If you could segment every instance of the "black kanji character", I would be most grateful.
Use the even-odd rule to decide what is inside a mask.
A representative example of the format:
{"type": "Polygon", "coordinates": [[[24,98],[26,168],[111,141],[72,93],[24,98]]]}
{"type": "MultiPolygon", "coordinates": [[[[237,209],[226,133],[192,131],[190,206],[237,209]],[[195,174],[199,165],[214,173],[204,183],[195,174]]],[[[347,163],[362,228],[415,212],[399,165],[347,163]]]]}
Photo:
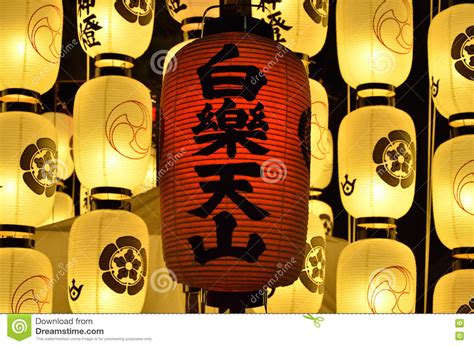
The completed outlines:
{"type": "Polygon", "coordinates": [[[187,8],[187,6],[186,4],[182,4],[180,0],[168,0],[167,3],[169,10],[175,13],[177,13],[187,8]]]}
{"type": "Polygon", "coordinates": [[[91,14],[80,23],[79,29],[81,33],[80,38],[85,46],[91,47],[101,45],[101,43],[95,39],[95,32],[102,28],[96,19],[96,14],[91,14]]]}
{"type": "Polygon", "coordinates": [[[89,9],[95,6],[95,0],[78,0],[77,3],[77,9],[80,17],[81,15],[82,17],[82,11],[86,11],[86,14],[89,15],[90,13],[89,9]]]}
{"type": "Polygon", "coordinates": [[[228,164],[221,164],[197,166],[194,168],[200,178],[219,176],[219,181],[200,182],[200,186],[203,192],[213,194],[206,203],[197,208],[187,212],[202,218],[209,216],[222,201],[226,196],[234,203],[252,220],[261,220],[270,215],[267,211],[259,207],[252,203],[246,198],[236,191],[249,192],[253,192],[253,186],[246,180],[241,179],[235,180],[236,175],[251,177],[261,177],[260,166],[254,162],[246,162],[248,163],[228,164]]]}

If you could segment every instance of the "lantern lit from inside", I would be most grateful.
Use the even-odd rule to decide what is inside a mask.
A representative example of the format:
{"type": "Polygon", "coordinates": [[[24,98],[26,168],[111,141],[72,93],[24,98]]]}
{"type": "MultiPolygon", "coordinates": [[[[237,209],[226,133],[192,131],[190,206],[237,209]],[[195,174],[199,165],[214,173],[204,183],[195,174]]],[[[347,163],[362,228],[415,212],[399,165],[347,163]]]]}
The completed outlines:
{"type": "Polygon", "coordinates": [[[386,239],[365,239],[353,243],[344,248],[339,258],[337,272],[337,313],[414,313],[416,300],[416,268],[415,257],[409,248],[398,241],[386,239]]]}
{"type": "MultiPolygon", "coordinates": [[[[437,110],[446,118],[459,113],[472,113],[474,109],[474,62],[473,58],[474,30],[473,16],[474,12],[474,4],[465,4],[452,6],[441,12],[434,18],[430,26],[428,36],[428,58],[432,97],[437,110]]],[[[470,119],[469,125],[474,125],[474,120],[470,119]]],[[[460,120],[460,125],[464,124],[460,120]]]]}
{"type": "Polygon", "coordinates": [[[396,108],[387,106],[365,106],[350,113],[343,119],[339,131],[338,146],[339,190],[344,207],[354,218],[380,217],[399,218],[406,214],[410,208],[414,199],[416,167],[416,134],[413,122],[408,114],[396,108]]]}
{"type": "MultiPolygon", "coordinates": [[[[308,231],[306,244],[304,264],[299,277],[292,285],[278,288],[272,297],[268,300],[267,307],[269,313],[299,313],[318,312],[321,306],[324,293],[324,287],[326,260],[326,254],[325,241],[326,235],[331,233],[333,225],[333,215],[331,207],[327,204],[318,200],[309,200],[309,207],[308,231]]],[[[281,271],[288,270],[282,266],[281,271]]]]}
{"type": "Polygon", "coordinates": [[[87,81],[77,92],[74,105],[74,138],[73,145],[74,157],[77,175],[82,184],[89,188],[108,186],[125,188],[131,190],[143,182],[148,168],[151,142],[152,122],[152,104],[149,90],[141,83],[131,78],[120,76],[104,76],[87,81]]]}
{"type": "Polygon", "coordinates": [[[176,54],[178,68],[166,74],[161,95],[163,143],[161,157],[181,155],[172,165],[165,166],[167,160],[161,160],[161,168],[168,171],[160,178],[164,255],[168,267],[176,273],[179,282],[196,287],[228,292],[246,292],[260,290],[274,275],[279,265],[294,261],[294,265],[279,279],[275,286],[289,285],[298,278],[303,259],[307,227],[310,153],[309,148],[310,95],[307,75],[301,62],[291,53],[284,54],[270,69],[265,67],[281,49],[273,40],[247,33],[223,33],[211,35],[188,44],[176,54]]]}
{"type": "Polygon", "coordinates": [[[263,19],[273,27],[274,31],[274,39],[295,52],[302,53],[311,57],[317,54],[323,48],[327,33],[329,18],[329,0],[317,1],[298,1],[290,0],[270,1],[252,0],[252,5],[261,5],[252,8],[252,16],[256,18],[263,19]]]}
{"type": "Polygon", "coordinates": [[[447,313],[451,314],[456,313],[474,313],[474,269],[463,269],[461,270],[457,270],[440,278],[435,287],[433,302],[433,313],[447,313]]]}
{"type": "Polygon", "coordinates": [[[0,224],[11,224],[37,227],[46,219],[53,207],[56,184],[57,150],[56,137],[56,131],[54,127],[49,121],[34,113],[12,111],[0,114],[0,184],[1,188],[0,199],[0,224]]]}
{"type": "MultiPolygon", "coordinates": [[[[102,54],[117,54],[133,58],[137,58],[145,52],[149,45],[152,37],[155,8],[155,0],[132,1],[128,0],[96,0],[94,1],[77,1],[77,26],[79,41],[84,51],[91,57],[95,57],[102,54]]],[[[124,57],[120,57],[116,56],[112,57],[103,56],[100,63],[103,66],[122,66],[124,57]]]]}
{"type": "Polygon", "coordinates": [[[71,176],[74,170],[74,164],[72,156],[72,146],[73,124],[73,117],[63,113],[46,112],[41,115],[53,123],[56,128],[58,136],[58,155],[57,176],[59,179],[66,180],[71,176]]]}
{"type": "MultiPolygon", "coordinates": [[[[181,29],[184,31],[201,30],[204,13],[210,6],[218,6],[221,2],[218,0],[182,0],[178,1],[170,0],[166,0],[166,4],[168,11],[172,18],[182,25],[181,29]]],[[[209,9],[206,18],[213,18],[219,16],[219,8],[209,9]]]]}
{"type": "Polygon", "coordinates": [[[328,97],[325,88],[318,82],[310,78],[309,80],[311,95],[311,174],[310,181],[312,189],[323,189],[327,187],[331,181],[333,166],[333,138],[328,126],[329,109],[328,97]]]}
{"type": "Polygon", "coordinates": [[[77,218],[72,227],[69,239],[69,248],[68,259],[69,267],[68,276],[69,304],[73,313],[140,313],[144,303],[147,288],[148,276],[148,264],[149,240],[148,232],[145,222],[138,216],[129,212],[121,210],[95,210],[77,218]]]}
{"type": "MultiPolygon", "coordinates": [[[[409,74],[412,62],[413,38],[413,13],[411,0],[390,1],[380,0],[341,0],[336,3],[336,21],[337,51],[340,70],[343,77],[347,84],[354,88],[367,83],[380,83],[398,86],[405,81],[409,74]]],[[[380,94],[375,90],[367,90],[367,96],[376,95],[385,96],[386,90],[380,94]]]]}
{"type": "Polygon", "coordinates": [[[174,46],[168,51],[166,55],[162,66],[163,66],[162,70],[160,72],[161,61],[162,57],[163,56],[157,55],[155,61],[153,61],[155,64],[157,71],[163,75],[163,79],[169,68],[171,70],[169,71],[175,70],[177,67],[178,62],[176,58],[176,53],[188,44],[194,41],[196,39],[189,39],[179,43],[174,46]]]}
{"type": "Polygon", "coordinates": [[[55,195],[54,200],[54,204],[49,216],[42,224],[42,226],[51,224],[63,221],[74,217],[74,203],[71,197],[65,193],[57,191],[55,195]]]}
{"type": "Polygon", "coordinates": [[[53,272],[51,264],[48,258],[42,253],[36,250],[30,248],[4,247],[0,247],[0,309],[0,313],[11,313],[15,314],[26,313],[30,314],[47,313],[52,313],[53,295],[53,272]]]}
{"type": "Polygon", "coordinates": [[[2,26],[0,33],[0,90],[9,89],[28,89],[41,94],[46,92],[53,86],[58,74],[61,51],[63,16],[62,0],[23,0],[21,1],[1,1],[0,6],[0,22],[2,26]]]}
{"type": "MultiPolygon", "coordinates": [[[[433,194],[433,208],[436,231],[442,243],[450,249],[474,247],[474,159],[473,155],[474,149],[474,135],[470,134],[466,134],[449,140],[439,146],[434,156],[432,172],[433,194]]],[[[471,254],[472,258],[474,259],[474,254],[471,254]]],[[[470,256],[466,254],[463,256],[470,256]]]]}
{"type": "Polygon", "coordinates": [[[157,168],[157,164],[156,149],[152,148],[147,171],[145,178],[141,184],[132,191],[134,195],[141,194],[139,193],[144,193],[156,187],[157,185],[157,179],[158,175],[157,168]]]}

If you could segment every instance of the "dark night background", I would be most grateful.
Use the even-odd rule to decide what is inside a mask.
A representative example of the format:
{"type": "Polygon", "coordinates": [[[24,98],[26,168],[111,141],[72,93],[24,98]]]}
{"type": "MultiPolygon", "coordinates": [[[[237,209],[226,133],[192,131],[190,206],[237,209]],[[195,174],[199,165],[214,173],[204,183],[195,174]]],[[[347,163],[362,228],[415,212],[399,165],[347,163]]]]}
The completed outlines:
{"type": "MultiPolygon", "coordinates": [[[[430,21],[430,0],[425,0],[413,1],[414,11],[414,49],[412,69],[407,81],[397,89],[397,102],[396,107],[410,114],[415,124],[417,135],[418,157],[415,200],[409,213],[398,221],[398,239],[411,248],[415,255],[418,269],[417,286],[417,312],[423,312],[423,288],[425,264],[425,251],[427,175],[428,107],[430,100],[427,58],[427,34],[430,21]]],[[[42,98],[46,109],[59,111],[62,107],[58,101],[67,106],[70,115],[73,110],[74,96],[79,86],[86,78],[86,56],[80,46],[77,38],[75,1],[63,1],[65,17],[64,21],[63,48],[75,41],[77,45],[62,58],[58,82],[56,103],[54,88],[42,98]]],[[[336,1],[331,1],[329,27],[327,39],[322,51],[312,59],[311,76],[321,82],[328,92],[330,104],[330,127],[336,145],[339,125],[347,111],[347,87],[340,73],[337,63],[335,24],[335,9],[336,1]]],[[[164,0],[156,0],[156,9],[154,25],[154,34],[149,48],[143,56],[136,60],[133,77],[146,85],[157,97],[158,104],[161,87],[162,76],[154,73],[150,66],[150,57],[157,51],[166,51],[182,40],[180,25],[171,18],[166,9],[164,0]]],[[[450,251],[441,244],[431,223],[431,245],[429,281],[428,312],[431,312],[433,290],[437,281],[441,276],[450,271],[451,261],[450,251]]],[[[334,235],[347,239],[347,214],[343,209],[339,194],[337,172],[337,158],[335,155],[334,170],[331,184],[324,192],[322,199],[332,206],[335,218],[334,235]]],[[[442,116],[436,115],[436,146],[449,139],[449,127],[446,120],[442,116]]],[[[443,0],[441,4],[441,9],[464,1],[443,0]]],[[[77,192],[78,182],[72,180],[67,183],[69,191],[74,185],[77,192]]],[[[351,94],[351,109],[355,109],[355,94],[351,94]]],[[[437,14],[437,0],[432,13],[437,14]]]]}

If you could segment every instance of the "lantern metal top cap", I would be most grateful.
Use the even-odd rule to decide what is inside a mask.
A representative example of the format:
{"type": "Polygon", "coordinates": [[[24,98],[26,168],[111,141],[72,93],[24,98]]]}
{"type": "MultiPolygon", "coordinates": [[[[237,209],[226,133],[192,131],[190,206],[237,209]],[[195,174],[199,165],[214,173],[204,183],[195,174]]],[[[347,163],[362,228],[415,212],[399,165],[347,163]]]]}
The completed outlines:
{"type": "Polygon", "coordinates": [[[248,33],[268,38],[273,40],[273,29],[271,25],[262,20],[247,16],[222,16],[224,17],[206,19],[203,31],[203,37],[215,34],[230,32],[237,32],[248,33]]]}
{"type": "Polygon", "coordinates": [[[35,227],[18,225],[4,224],[0,224],[0,248],[34,248],[35,242],[32,238],[35,233],[35,227]]]}
{"type": "Polygon", "coordinates": [[[356,223],[357,227],[364,229],[381,230],[388,230],[392,229],[394,230],[397,228],[396,223],[394,218],[384,217],[367,217],[363,218],[358,218],[356,219],[356,223]]]}
{"type": "Polygon", "coordinates": [[[96,77],[106,75],[118,75],[131,76],[131,70],[134,66],[134,59],[129,56],[121,54],[110,53],[98,54],[94,59],[94,64],[96,68],[95,75],[96,73],[96,77]]]}
{"type": "Polygon", "coordinates": [[[452,128],[456,128],[471,127],[471,131],[474,126],[474,112],[468,112],[466,113],[462,113],[454,114],[449,117],[449,124],[452,128]]]}
{"type": "Polygon", "coordinates": [[[34,113],[39,114],[41,111],[40,94],[34,91],[26,89],[17,88],[8,89],[2,90],[0,94],[1,112],[16,111],[21,111],[34,113]]]}
{"type": "Polygon", "coordinates": [[[130,199],[132,192],[128,189],[113,187],[97,187],[92,189],[90,193],[91,199],[91,209],[94,210],[108,209],[115,210],[124,210],[131,211],[131,206],[130,199]]]}

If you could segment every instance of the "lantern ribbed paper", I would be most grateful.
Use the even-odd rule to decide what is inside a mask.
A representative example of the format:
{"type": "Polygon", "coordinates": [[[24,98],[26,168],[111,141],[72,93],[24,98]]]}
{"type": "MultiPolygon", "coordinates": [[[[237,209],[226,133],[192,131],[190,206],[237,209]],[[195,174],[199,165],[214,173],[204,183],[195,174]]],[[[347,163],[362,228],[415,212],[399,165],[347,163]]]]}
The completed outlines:
{"type": "Polygon", "coordinates": [[[152,148],[147,171],[145,178],[141,184],[137,187],[133,189],[133,195],[137,195],[141,193],[144,193],[156,187],[157,185],[157,164],[156,149],[152,148]]]}
{"type": "Polygon", "coordinates": [[[366,106],[350,113],[343,119],[339,131],[338,147],[339,161],[339,181],[340,193],[344,207],[350,215],[357,218],[366,217],[389,217],[397,219],[406,214],[412,205],[415,189],[416,155],[416,134],[413,122],[408,114],[396,108],[387,106],[366,106]]]}
{"type": "Polygon", "coordinates": [[[79,180],[89,189],[105,186],[126,188],[131,190],[143,182],[148,168],[151,142],[152,122],[152,109],[150,92],[143,84],[131,78],[120,76],[105,76],[92,79],[81,86],[76,95],[74,106],[74,141],[73,145],[75,166],[79,180]]]}
{"type": "MultiPolygon", "coordinates": [[[[136,1],[120,0],[112,1],[110,0],[97,0],[93,1],[77,1],[77,27],[79,40],[83,49],[89,56],[94,57],[99,54],[112,53],[125,55],[133,58],[137,58],[145,52],[149,45],[152,37],[155,8],[155,0],[149,0],[136,1]]],[[[106,65],[117,65],[113,60],[105,62],[106,65]]]]}
{"type": "Polygon", "coordinates": [[[71,197],[65,193],[61,192],[56,192],[54,199],[54,205],[52,210],[50,214],[46,220],[42,224],[42,226],[51,224],[63,221],[74,217],[74,203],[71,197]]]}
{"type": "Polygon", "coordinates": [[[464,269],[462,270],[457,270],[442,277],[435,286],[433,302],[433,313],[446,313],[450,314],[457,313],[474,313],[474,269],[464,269]]]}
{"type": "Polygon", "coordinates": [[[337,49],[339,65],[342,75],[347,84],[354,88],[364,83],[383,83],[398,86],[406,80],[411,69],[413,44],[413,13],[411,0],[390,1],[380,0],[341,0],[336,3],[336,19],[337,49]]]}
{"type": "Polygon", "coordinates": [[[2,26],[0,33],[0,90],[13,88],[28,89],[42,94],[49,90],[54,84],[58,75],[61,52],[63,17],[62,0],[23,0],[21,1],[1,1],[0,6],[0,22],[2,26]]]}
{"type": "Polygon", "coordinates": [[[43,254],[36,250],[28,248],[0,248],[0,313],[12,313],[16,314],[25,313],[31,314],[46,313],[52,313],[53,295],[53,271],[49,259],[43,254]]]}
{"type": "Polygon", "coordinates": [[[97,210],[78,217],[72,226],[69,241],[68,264],[70,268],[68,272],[69,304],[73,313],[140,313],[144,303],[147,288],[148,276],[147,270],[148,266],[149,237],[147,227],[144,221],[136,215],[126,211],[118,210],[97,210]]]}
{"type": "Polygon", "coordinates": [[[434,219],[437,233],[440,239],[445,246],[451,249],[465,247],[474,247],[474,135],[463,135],[447,141],[439,146],[434,156],[432,177],[433,181],[433,203],[434,219]]]}
{"type": "Polygon", "coordinates": [[[56,131],[54,127],[49,121],[37,114],[24,112],[8,112],[0,114],[0,184],[1,188],[0,199],[0,224],[12,224],[28,226],[37,226],[43,222],[52,210],[56,185],[57,148],[56,141],[56,131]]]}
{"type": "Polygon", "coordinates": [[[177,69],[177,64],[179,63],[176,58],[176,53],[188,44],[194,41],[196,39],[190,39],[179,43],[174,46],[167,52],[163,65],[162,74],[164,79],[165,74],[167,73],[168,69],[173,70],[177,69]]]}
{"type": "Polygon", "coordinates": [[[353,243],[347,246],[340,255],[337,272],[337,313],[415,313],[416,293],[416,268],[415,257],[409,248],[398,241],[386,239],[365,239],[353,243]]]}
{"type": "Polygon", "coordinates": [[[278,288],[268,302],[268,313],[306,313],[310,312],[314,313],[319,311],[323,300],[326,259],[325,240],[326,234],[330,234],[333,224],[333,215],[331,207],[327,204],[318,200],[309,200],[309,210],[308,231],[304,265],[302,269],[298,280],[290,286],[282,287],[278,288]]]}
{"type": "Polygon", "coordinates": [[[58,158],[57,177],[63,180],[68,179],[72,174],[74,170],[74,163],[71,155],[72,147],[71,148],[73,131],[73,118],[63,113],[48,112],[41,115],[54,124],[56,128],[58,136],[58,158]]]}
{"type": "MultiPolygon", "coordinates": [[[[177,22],[182,24],[182,30],[185,31],[198,30],[202,29],[202,18],[205,12],[209,7],[219,5],[220,1],[218,0],[182,0],[178,1],[170,0],[166,0],[166,5],[171,17],[177,21],[177,22]]],[[[213,18],[219,16],[219,8],[214,8],[207,13],[206,18],[213,18]]]]}
{"type": "Polygon", "coordinates": [[[428,41],[428,58],[432,95],[434,103],[439,112],[448,119],[452,114],[474,112],[474,63],[472,50],[474,37],[474,24],[472,19],[474,14],[474,4],[466,4],[453,5],[435,16],[429,28],[428,41]]]}
{"type": "Polygon", "coordinates": [[[309,186],[310,142],[310,95],[307,75],[301,62],[291,54],[286,54],[269,68],[268,64],[280,50],[278,44],[268,39],[248,33],[215,34],[188,44],[177,53],[177,69],[166,74],[161,97],[163,142],[161,157],[180,157],[174,160],[161,159],[161,168],[167,171],[160,180],[164,254],[168,267],[175,272],[180,283],[220,291],[257,291],[272,278],[278,266],[295,260],[294,264],[278,281],[276,286],[287,285],[298,279],[303,258],[307,226],[307,202],[309,186]]]}
{"type": "Polygon", "coordinates": [[[329,184],[332,176],[333,162],[333,141],[331,133],[328,127],[328,119],[329,115],[328,102],[328,97],[325,88],[318,82],[310,78],[309,80],[311,95],[312,110],[311,125],[311,188],[320,189],[326,188],[329,184]]]}
{"type": "Polygon", "coordinates": [[[311,57],[319,52],[323,48],[327,33],[329,17],[329,1],[312,1],[308,0],[302,1],[287,0],[273,1],[272,4],[259,0],[252,0],[252,4],[261,6],[252,8],[252,16],[256,18],[262,18],[273,26],[276,41],[280,42],[295,52],[305,54],[311,57]],[[265,6],[265,11],[262,7],[265,6]]]}

